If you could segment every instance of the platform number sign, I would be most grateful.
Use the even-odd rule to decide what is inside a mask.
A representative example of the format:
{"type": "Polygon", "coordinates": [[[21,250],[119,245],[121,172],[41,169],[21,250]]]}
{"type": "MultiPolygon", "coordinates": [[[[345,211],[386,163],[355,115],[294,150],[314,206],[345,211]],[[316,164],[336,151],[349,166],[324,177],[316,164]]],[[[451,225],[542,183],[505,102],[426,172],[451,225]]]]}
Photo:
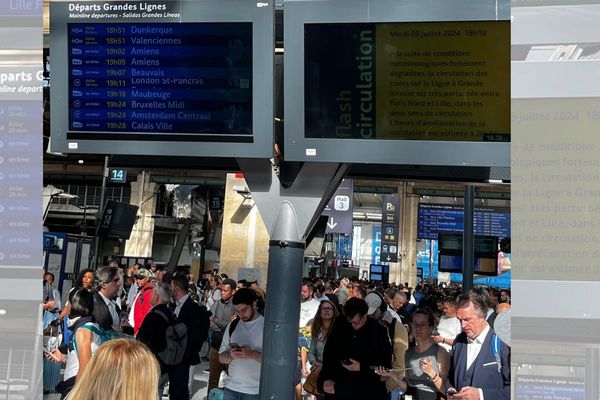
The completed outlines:
{"type": "Polygon", "coordinates": [[[219,196],[212,196],[210,197],[209,208],[212,210],[222,210],[223,208],[223,198],[219,196]]]}
{"type": "Polygon", "coordinates": [[[127,170],[123,169],[114,168],[110,168],[109,171],[109,180],[114,183],[126,183],[127,174],[127,170]]]}

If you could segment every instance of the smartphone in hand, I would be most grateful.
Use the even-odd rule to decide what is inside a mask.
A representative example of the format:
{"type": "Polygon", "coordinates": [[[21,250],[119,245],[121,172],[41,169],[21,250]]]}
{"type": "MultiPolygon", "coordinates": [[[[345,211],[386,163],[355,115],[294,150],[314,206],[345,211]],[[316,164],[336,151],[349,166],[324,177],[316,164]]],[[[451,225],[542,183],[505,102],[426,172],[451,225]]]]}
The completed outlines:
{"type": "Polygon", "coordinates": [[[237,343],[230,343],[229,345],[231,350],[237,350],[241,349],[241,345],[240,347],[237,343]]]}
{"type": "Polygon", "coordinates": [[[342,360],[342,363],[346,365],[351,365],[352,363],[352,359],[351,361],[348,357],[347,359],[342,360]]]}

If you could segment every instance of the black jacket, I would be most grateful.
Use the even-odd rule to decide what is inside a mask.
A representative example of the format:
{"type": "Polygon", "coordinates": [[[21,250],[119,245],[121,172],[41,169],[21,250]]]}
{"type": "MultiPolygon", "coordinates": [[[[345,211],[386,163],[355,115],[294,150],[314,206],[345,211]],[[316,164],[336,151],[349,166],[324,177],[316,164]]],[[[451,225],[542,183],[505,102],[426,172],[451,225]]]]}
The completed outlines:
{"type": "MultiPolygon", "coordinates": [[[[113,322],[112,317],[108,308],[102,297],[98,292],[94,292],[94,304],[93,313],[95,320],[101,328],[108,330],[112,329],[113,322]]],[[[120,310],[118,306],[116,306],[117,313],[120,313],[120,310]]]]}
{"type": "MultiPolygon", "coordinates": [[[[151,309],[144,319],[138,332],[137,339],[141,341],[149,347],[152,352],[156,355],[166,348],[166,330],[169,325],[175,321],[174,315],[167,304],[158,304],[151,309]],[[168,319],[168,321],[157,312],[157,311],[162,312],[168,319]]],[[[169,369],[168,366],[164,365],[161,360],[157,357],[159,361],[161,369],[161,373],[167,373],[169,369]]]]}
{"type": "Polygon", "coordinates": [[[380,366],[390,368],[392,363],[392,348],[387,330],[384,326],[369,318],[363,327],[356,332],[344,316],[339,316],[335,321],[324,350],[323,364],[318,383],[319,390],[323,393],[323,381],[332,379],[335,383],[335,395],[326,395],[325,399],[354,400],[386,400],[388,396],[385,385],[380,376],[376,374],[371,367],[380,366]],[[350,372],[342,366],[342,360],[351,358],[360,362],[360,372],[350,372]]]}
{"type": "Polygon", "coordinates": [[[208,336],[208,331],[210,324],[210,313],[204,305],[200,305],[190,298],[188,298],[181,308],[178,317],[176,318],[177,322],[182,322],[187,326],[188,332],[188,338],[186,352],[183,362],[189,365],[196,365],[200,363],[199,352],[204,342],[208,336]]]}

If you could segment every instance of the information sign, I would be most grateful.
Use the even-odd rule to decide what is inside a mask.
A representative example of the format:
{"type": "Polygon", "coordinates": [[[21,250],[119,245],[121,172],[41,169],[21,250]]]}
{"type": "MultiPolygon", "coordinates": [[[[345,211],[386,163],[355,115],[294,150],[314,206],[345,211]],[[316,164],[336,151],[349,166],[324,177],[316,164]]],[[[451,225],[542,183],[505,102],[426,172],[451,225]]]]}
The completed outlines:
{"type": "Polygon", "coordinates": [[[268,157],[272,155],[273,97],[268,88],[273,86],[272,40],[273,8],[266,2],[263,7],[254,7],[232,0],[217,5],[213,1],[99,2],[83,1],[51,4],[51,50],[53,65],[51,77],[53,104],[65,105],[52,108],[52,144],[58,151],[121,154],[150,154],[203,156],[268,157]]]}
{"type": "MultiPolygon", "coordinates": [[[[418,217],[418,224],[417,239],[431,239],[438,240],[438,232],[463,232],[464,226],[464,213],[463,206],[436,204],[419,204],[418,217]]],[[[510,226],[511,218],[510,209],[497,207],[475,207],[473,215],[474,229],[474,234],[481,235],[495,236],[499,238],[511,237],[510,226]]]]}
{"type": "Polygon", "coordinates": [[[307,24],[305,31],[305,136],[316,138],[336,138],[387,139],[506,142],[510,141],[510,74],[498,65],[508,64],[510,48],[504,44],[509,37],[509,24],[501,21],[455,22],[333,24],[307,24]],[[332,47],[331,42],[338,44],[332,47]]]}
{"type": "Polygon", "coordinates": [[[432,2],[419,3],[419,7],[408,7],[393,0],[370,1],[366,0],[288,0],[284,16],[284,35],[286,39],[284,62],[285,159],[293,161],[324,161],[471,167],[510,166],[510,3],[506,0],[500,2],[465,0],[452,7],[442,7],[432,2]]]}
{"type": "Polygon", "coordinates": [[[343,179],[338,188],[326,206],[322,214],[328,216],[328,220],[325,233],[341,233],[350,235],[353,231],[353,180],[349,179],[343,179]]]}
{"type": "Polygon", "coordinates": [[[397,262],[398,260],[399,223],[400,209],[400,198],[396,195],[392,195],[384,194],[382,200],[382,228],[381,251],[380,257],[382,261],[389,262],[397,262]]]}

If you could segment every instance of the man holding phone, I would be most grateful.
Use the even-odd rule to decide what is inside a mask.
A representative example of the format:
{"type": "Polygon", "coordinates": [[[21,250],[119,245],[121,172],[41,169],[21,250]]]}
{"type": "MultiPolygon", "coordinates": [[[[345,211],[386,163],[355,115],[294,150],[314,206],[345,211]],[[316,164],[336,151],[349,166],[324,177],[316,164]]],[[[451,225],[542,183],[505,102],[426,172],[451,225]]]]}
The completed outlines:
{"type": "Polygon", "coordinates": [[[498,339],[486,320],[487,306],[483,297],[477,293],[473,291],[459,296],[457,303],[457,315],[463,332],[454,339],[449,378],[451,387],[447,391],[448,399],[453,400],[509,400],[511,396],[510,365],[510,348],[498,339]]]}
{"type": "Polygon", "coordinates": [[[368,316],[369,307],[365,300],[357,298],[349,298],[344,305],[344,315],[337,317],[324,349],[322,370],[319,375],[318,386],[320,391],[324,393],[327,400],[385,400],[389,399],[385,384],[381,377],[377,375],[373,367],[378,365],[389,369],[392,365],[392,347],[388,334],[387,328],[368,316]]]}
{"type": "Polygon", "coordinates": [[[231,321],[225,330],[219,352],[219,362],[230,365],[228,371],[229,376],[225,385],[223,400],[243,399],[250,400],[258,399],[259,393],[260,374],[262,355],[262,346],[264,322],[264,318],[258,311],[258,299],[255,291],[247,288],[237,289],[232,301],[238,320],[231,321]]]}

